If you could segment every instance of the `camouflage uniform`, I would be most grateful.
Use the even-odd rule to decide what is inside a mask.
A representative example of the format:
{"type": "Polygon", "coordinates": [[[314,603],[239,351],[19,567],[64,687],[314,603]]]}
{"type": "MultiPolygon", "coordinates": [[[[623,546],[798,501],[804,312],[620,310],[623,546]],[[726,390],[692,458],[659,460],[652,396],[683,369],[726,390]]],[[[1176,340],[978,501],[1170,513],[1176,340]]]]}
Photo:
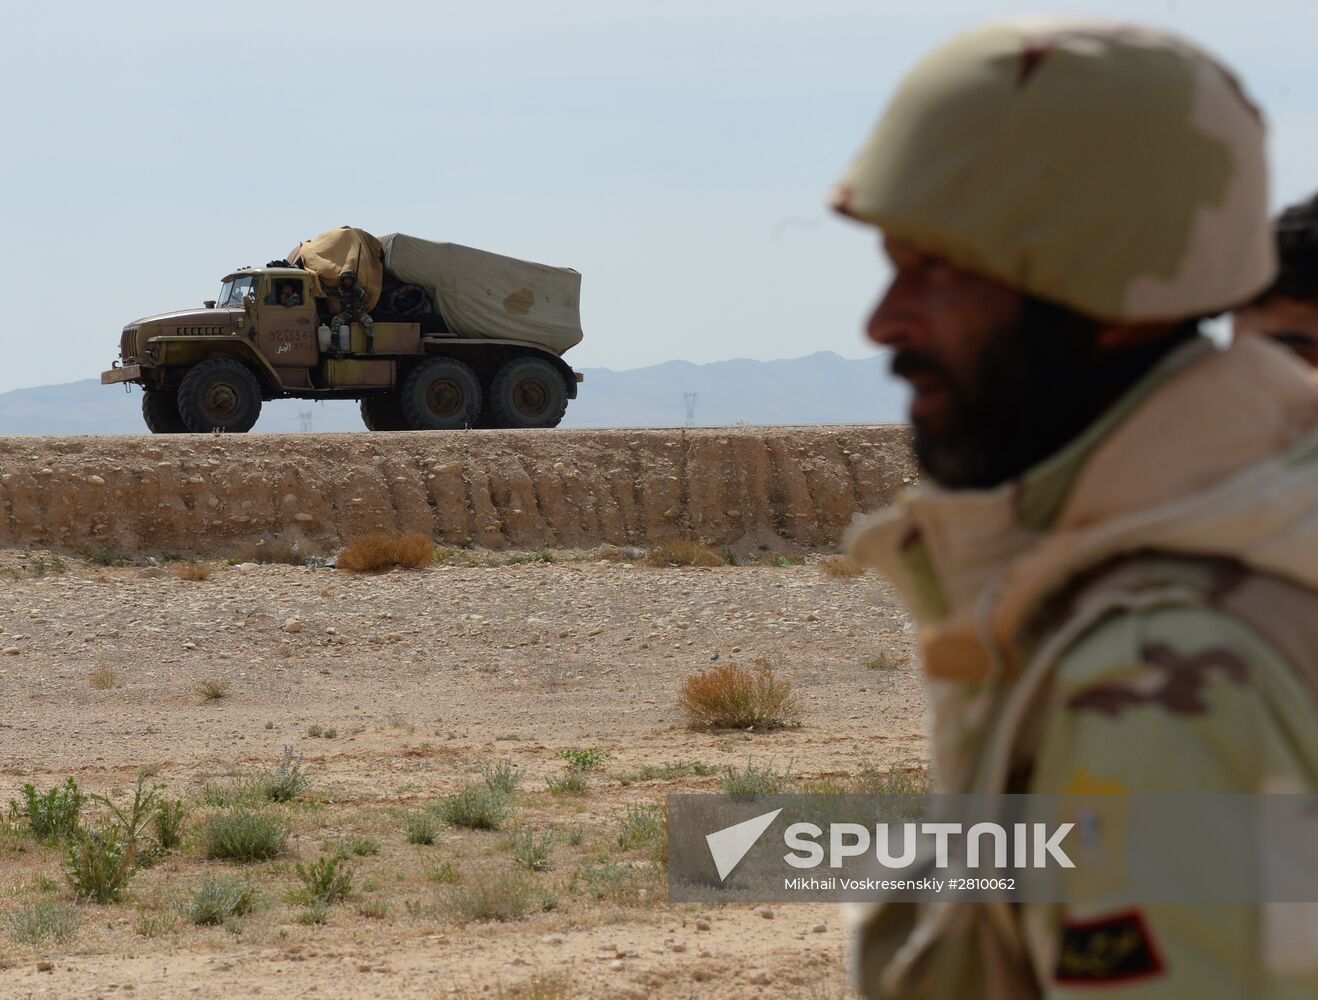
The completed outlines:
{"type": "MultiPolygon", "coordinates": [[[[1071,444],[1010,484],[982,492],[921,486],[853,531],[851,551],[892,579],[917,621],[933,711],[932,745],[937,785],[943,792],[1313,792],[1318,789],[1318,389],[1286,354],[1251,337],[1223,351],[1196,337],[1171,353],[1071,444]]],[[[1247,300],[1270,282],[1276,268],[1267,219],[1262,123],[1228,70],[1185,41],[1136,27],[1036,21],[993,26],[960,37],[933,53],[908,76],[834,199],[836,208],[963,266],[1095,318],[1125,322],[1206,316],[1247,300]]],[[[898,998],[1067,998],[1103,993],[1123,1000],[1318,996],[1318,915],[1309,904],[1078,906],[1077,904],[885,904],[859,918],[856,977],[865,995],[898,998]]]]}
{"type": "Polygon", "coordinates": [[[340,303],[340,311],[331,319],[330,328],[336,335],[341,326],[346,323],[360,322],[364,326],[368,352],[373,349],[373,319],[366,310],[367,292],[356,280],[355,272],[349,269],[341,274],[340,281],[347,275],[353,275],[353,287],[345,289],[340,285],[336,293],[340,303]]]}

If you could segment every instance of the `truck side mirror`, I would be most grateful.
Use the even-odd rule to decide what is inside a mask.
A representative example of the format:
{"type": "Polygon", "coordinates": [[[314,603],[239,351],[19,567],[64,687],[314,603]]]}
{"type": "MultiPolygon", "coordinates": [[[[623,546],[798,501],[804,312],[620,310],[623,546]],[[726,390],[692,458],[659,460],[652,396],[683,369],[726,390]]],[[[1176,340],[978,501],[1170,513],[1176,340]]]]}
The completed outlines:
{"type": "Polygon", "coordinates": [[[244,309],[251,311],[253,309],[256,303],[256,297],[254,293],[248,292],[243,299],[243,303],[244,309]]]}
{"type": "Polygon", "coordinates": [[[214,309],[216,305],[216,300],[203,300],[203,306],[208,309],[214,309]]]}

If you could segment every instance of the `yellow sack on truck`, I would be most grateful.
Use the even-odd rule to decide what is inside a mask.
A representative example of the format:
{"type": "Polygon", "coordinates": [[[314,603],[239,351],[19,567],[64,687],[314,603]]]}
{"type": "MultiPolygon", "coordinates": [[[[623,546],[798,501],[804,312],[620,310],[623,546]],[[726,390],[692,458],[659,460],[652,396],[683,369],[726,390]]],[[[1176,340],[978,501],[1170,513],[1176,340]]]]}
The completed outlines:
{"type": "Polygon", "coordinates": [[[356,273],[358,285],[366,291],[366,310],[372,309],[379,300],[383,281],[383,253],[380,241],[364,230],[344,226],[323,233],[298,245],[287,258],[292,264],[310,271],[320,288],[313,288],[313,294],[322,297],[337,287],[340,273],[347,268],[352,268],[356,273]]]}

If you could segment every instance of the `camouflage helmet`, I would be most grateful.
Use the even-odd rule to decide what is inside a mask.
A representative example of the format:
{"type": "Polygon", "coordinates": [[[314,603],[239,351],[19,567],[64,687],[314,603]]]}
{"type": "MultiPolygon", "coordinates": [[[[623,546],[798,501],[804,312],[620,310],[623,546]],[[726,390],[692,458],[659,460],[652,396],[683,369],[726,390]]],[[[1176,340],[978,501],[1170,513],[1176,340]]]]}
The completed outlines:
{"type": "Polygon", "coordinates": [[[354,283],[358,279],[354,268],[344,268],[340,273],[339,279],[341,283],[346,279],[351,279],[354,283]]]}
{"type": "Polygon", "coordinates": [[[833,208],[969,269],[1093,317],[1113,321],[1153,321],[1211,315],[1247,300],[1270,283],[1277,267],[1268,217],[1264,122],[1229,69],[1188,41],[1142,26],[1038,18],[998,23],[960,35],[931,53],[905,78],[833,197],[833,208]]]}

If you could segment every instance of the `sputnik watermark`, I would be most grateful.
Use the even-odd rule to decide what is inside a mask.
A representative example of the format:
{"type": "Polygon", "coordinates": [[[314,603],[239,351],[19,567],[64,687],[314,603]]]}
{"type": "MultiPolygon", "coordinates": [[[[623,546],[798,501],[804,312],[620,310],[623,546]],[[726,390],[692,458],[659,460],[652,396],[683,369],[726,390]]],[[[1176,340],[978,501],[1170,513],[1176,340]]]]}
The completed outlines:
{"type": "MultiPolygon", "coordinates": [[[[933,867],[948,870],[956,838],[964,836],[964,868],[975,869],[991,865],[994,870],[1007,869],[1009,844],[1013,868],[1045,868],[1051,863],[1066,868],[1076,867],[1061,845],[1076,826],[1071,822],[1060,823],[1050,832],[1047,823],[1013,823],[1009,828],[999,823],[979,822],[966,829],[961,823],[937,822],[891,824],[875,823],[873,837],[866,825],[844,822],[827,825],[827,854],[821,841],[826,831],[813,822],[796,822],[784,829],[783,840],[788,849],[782,860],[796,869],[816,869],[827,857],[829,868],[842,868],[848,859],[868,856],[872,845],[876,861],[886,869],[909,869],[923,855],[921,838],[931,838],[933,867]],[[893,853],[890,848],[896,828],[901,829],[901,852],[893,853]],[[989,843],[988,853],[983,849],[986,838],[989,843]]],[[[709,851],[721,881],[725,881],[783,810],[779,808],[706,835],[709,851]]],[[[787,879],[787,888],[837,888],[836,878],[826,884],[800,879],[787,879]]],[[[930,887],[927,879],[920,885],[930,887]]]]}
{"type": "Polygon", "coordinates": [[[1177,796],[1062,794],[1055,795],[891,796],[788,795],[747,798],[675,794],[668,799],[669,895],[673,901],[842,901],[923,900],[1101,902],[1117,899],[1176,902],[1318,901],[1318,797],[1295,795],[1181,795],[1177,796]]]}
{"type": "MultiPolygon", "coordinates": [[[[847,858],[862,857],[868,854],[873,843],[875,859],[885,868],[909,869],[923,853],[920,837],[932,838],[934,868],[943,869],[951,868],[950,851],[956,838],[964,836],[964,860],[957,863],[972,870],[990,866],[998,870],[1008,867],[1008,843],[1013,845],[1012,868],[1046,868],[1051,862],[1068,869],[1076,866],[1062,848],[1062,843],[1075,827],[1073,822],[1059,823],[1051,833],[1046,823],[1013,823],[1010,830],[1000,823],[979,822],[964,830],[961,823],[946,822],[900,823],[902,850],[896,855],[890,849],[894,829],[892,824],[876,823],[873,839],[867,826],[844,822],[828,824],[828,867],[841,868],[847,858]],[[991,855],[986,856],[983,847],[986,836],[990,842],[991,855]]],[[[784,839],[790,850],[784,857],[787,864],[799,869],[816,868],[825,858],[824,847],[818,842],[825,832],[815,823],[797,822],[786,828],[784,839]]]]}

